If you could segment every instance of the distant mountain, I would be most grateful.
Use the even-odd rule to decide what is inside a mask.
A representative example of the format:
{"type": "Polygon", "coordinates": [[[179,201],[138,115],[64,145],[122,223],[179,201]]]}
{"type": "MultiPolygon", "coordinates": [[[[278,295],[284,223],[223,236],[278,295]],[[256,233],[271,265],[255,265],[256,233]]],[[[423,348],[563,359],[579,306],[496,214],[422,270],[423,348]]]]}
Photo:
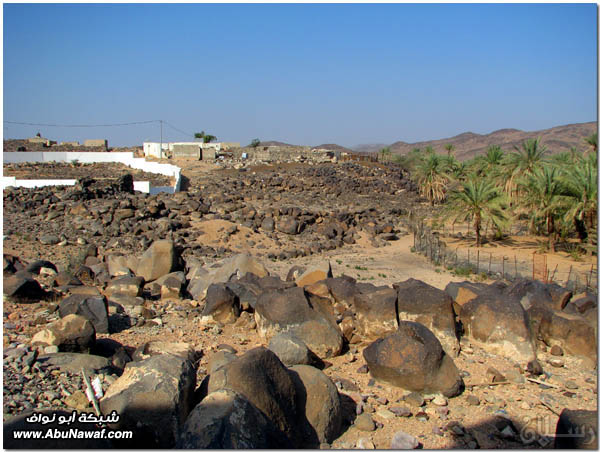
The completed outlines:
{"type": "Polygon", "coordinates": [[[296,147],[302,147],[302,145],[296,145],[282,142],[278,141],[261,141],[259,146],[267,146],[296,147]]]}
{"type": "Polygon", "coordinates": [[[336,144],[320,144],[322,145],[312,146],[311,150],[312,149],[326,149],[332,151],[337,151],[350,153],[354,152],[353,150],[336,144]]]}
{"type": "Polygon", "coordinates": [[[369,143],[367,144],[362,144],[351,146],[350,147],[353,151],[362,153],[367,152],[377,152],[379,151],[384,147],[388,145],[384,143],[369,143]]]}
{"type": "Polygon", "coordinates": [[[406,154],[414,148],[425,148],[431,145],[437,153],[446,153],[444,146],[451,143],[454,147],[454,154],[458,160],[467,160],[485,152],[490,145],[498,145],[506,152],[514,151],[514,146],[520,147],[525,140],[539,137],[542,144],[546,146],[550,154],[568,151],[572,146],[582,151],[589,148],[584,139],[597,131],[597,122],[588,122],[559,126],[538,131],[527,132],[516,129],[502,129],[483,135],[470,132],[466,132],[450,138],[410,143],[399,141],[389,145],[393,154],[406,154]]]}

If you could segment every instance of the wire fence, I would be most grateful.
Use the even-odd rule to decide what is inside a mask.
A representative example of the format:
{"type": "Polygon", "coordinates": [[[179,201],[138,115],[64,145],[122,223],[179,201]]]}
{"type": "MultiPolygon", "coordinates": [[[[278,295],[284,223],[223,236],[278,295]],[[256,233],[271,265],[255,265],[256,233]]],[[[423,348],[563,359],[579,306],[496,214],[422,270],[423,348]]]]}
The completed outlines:
{"type": "Polygon", "coordinates": [[[443,266],[459,275],[467,276],[471,274],[478,274],[490,278],[511,281],[522,278],[534,279],[547,283],[556,283],[576,293],[590,290],[597,291],[598,287],[598,281],[597,266],[590,264],[589,270],[574,269],[572,265],[548,265],[546,255],[535,252],[528,256],[513,254],[502,255],[468,247],[449,247],[441,238],[439,233],[432,230],[421,222],[411,224],[414,242],[414,251],[424,256],[434,264],[443,266]]]}

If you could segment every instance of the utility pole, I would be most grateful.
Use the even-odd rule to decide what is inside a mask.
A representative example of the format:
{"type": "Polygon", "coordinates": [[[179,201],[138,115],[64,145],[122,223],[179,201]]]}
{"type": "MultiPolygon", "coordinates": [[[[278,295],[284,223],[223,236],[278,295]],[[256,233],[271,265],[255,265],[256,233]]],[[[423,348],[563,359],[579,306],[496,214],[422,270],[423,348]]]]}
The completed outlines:
{"type": "Polygon", "coordinates": [[[163,122],[161,118],[160,123],[160,153],[159,153],[161,160],[163,156],[162,144],[163,138],[163,122]]]}

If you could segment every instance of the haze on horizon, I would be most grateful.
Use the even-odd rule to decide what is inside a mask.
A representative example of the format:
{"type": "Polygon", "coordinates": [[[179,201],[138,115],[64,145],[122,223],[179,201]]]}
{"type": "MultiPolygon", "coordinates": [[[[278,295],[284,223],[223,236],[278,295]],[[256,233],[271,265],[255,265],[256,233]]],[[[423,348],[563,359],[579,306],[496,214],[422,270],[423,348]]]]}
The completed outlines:
{"type": "MultiPolygon", "coordinates": [[[[203,130],[218,137],[219,141],[238,141],[245,145],[255,138],[310,145],[335,143],[346,146],[368,143],[412,142],[449,137],[465,132],[488,133],[501,128],[536,130],[572,123],[597,121],[597,4],[180,4],[3,4],[4,62],[3,121],[62,124],[93,124],[122,123],[163,119],[177,128],[163,127],[163,141],[191,141],[191,134],[203,130]]],[[[99,128],[61,128],[13,125],[4,123],[4,138],[25,138],[41,132],[44,136],[61,141],[107,138],[111,146],[135,145],[160,139],[159,124],[99,128]]]]}

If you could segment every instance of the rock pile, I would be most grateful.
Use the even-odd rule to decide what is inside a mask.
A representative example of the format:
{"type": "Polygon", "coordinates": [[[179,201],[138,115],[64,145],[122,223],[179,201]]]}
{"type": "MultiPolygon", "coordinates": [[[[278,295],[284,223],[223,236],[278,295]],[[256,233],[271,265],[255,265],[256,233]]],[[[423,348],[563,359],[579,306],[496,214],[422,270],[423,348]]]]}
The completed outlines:
{"type": "MultiPolygon", "coordinates": [[[[99,254],[97,248],[90,247],[75,275],[59,272],[51,262],[26,263],[13,256],[4,256],[5,278],[28,280],[25,290],[14,291],[14,285],[4,284],[8,302],[35,304],[40,293],[59,301],[36,323],[37,331],[27,344],[11,343],[4,351],[6,414],[19,414],[32,410],[91,410],[80,374],[81,367],[98,380],[104,391],[98,396],[101,413],[119,412],[120,420],[109,428],[134,431],[134,439],[114,441],[114,447],[172,448],[280,448],[317,447],[334,442],[351,424],[361,432],[377,432],[383,425],[379,420],[413,416],[424,423],[434,415],[447,420],[449,400],[463,396],[465,375],[455,363],[463,342],[513,359],[519,369],[504,375],[489,367],[490,382],[517,381],[542,373],[546,364],[538,362],[537,338],[562,349],[566,354],[588,358],[596,343],[581,326],[591,324],[582,313],[597,309],[590,296],[571,301],[570,294],[551,286],[520,281],[513,284],[450,284],[444,292],[415,279],[380,287],[343,276],[334,277],[327,263],[307,269],[291,268],[285,281],[271,274],[260,261],[248,255],[235,255],[209,267],[192,256],[184,256],[174,241],[160,239],[138,254],[99,254]],[[218,346],[205,371],[198,366],[203,352],[186,343],[150,341],[133,350],[104,336],[111,333],[144,326],[160,330],[167,309],[217,334],[227,325],[245,335],[256,334],[268,348],[258,347],[240,354],[229,345],[218,346]],[[385,398],[364,396],[351,380],[331,380],[323,371],[333,357],[348,354],[348,362],[354,362],[361,346],[366,365],[358,372],[369,373],[373,386],[390,388],[404,394],[397,406],[385,398]],[[576,347],[577,342],[586,340],[586,348],[576,347]]],[[[390,442],[393,447],[418,447],[419,439],[399,430],[390,442]]],[[[467,446],[486,441],[466,435],[462,426],[448,424],[440,434],[447,432],[463,437],[467,446]]],[[[517,428],[503,423],[498,432],[515,437],[517,428]]],[[[469,393],[469,404],[476,407],[481,400],[469,393]]],[[[362,438],[356,443],[369,448],[372,439],[362,438]]]]}

